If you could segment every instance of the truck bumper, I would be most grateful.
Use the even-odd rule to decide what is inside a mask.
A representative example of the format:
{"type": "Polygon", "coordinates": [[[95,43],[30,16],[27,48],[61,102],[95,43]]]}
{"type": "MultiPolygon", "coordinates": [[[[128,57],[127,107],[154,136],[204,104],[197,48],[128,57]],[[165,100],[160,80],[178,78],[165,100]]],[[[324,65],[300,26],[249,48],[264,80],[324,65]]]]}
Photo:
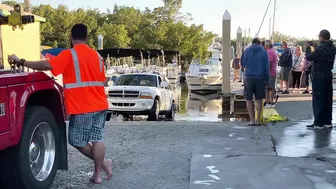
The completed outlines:
{"type": "Polygon", "coordinates": [[[109,105],[109,112],[111,112],[121,114],[125,114],[142,115],[146,115],[152,109],[154,102],[154,100],[152,99],[136,99],[132,100],[126,99],[110,99],[109,97],[108,101],[109,105]]]}

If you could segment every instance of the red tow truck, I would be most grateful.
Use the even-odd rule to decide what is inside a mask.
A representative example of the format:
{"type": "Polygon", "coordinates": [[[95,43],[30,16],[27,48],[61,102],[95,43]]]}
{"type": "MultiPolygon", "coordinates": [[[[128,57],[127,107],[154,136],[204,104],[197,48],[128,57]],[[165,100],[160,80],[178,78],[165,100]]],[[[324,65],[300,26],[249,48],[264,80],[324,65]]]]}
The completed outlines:
{"type": "Polygon", "coordinates": [[[17,189],[47,189],[51,187],[58,169],[63,170],[68,170],[67,155],[66,124],[66,115],[64,111],[63,93],[63,89],[58,83],[43,72],[22,72],[23,68],[13,69],[10,71],[0,71],[0,171],[0,188],[17,189]]]}
{"type": "MultiPolygon", "coordinates": [[[[66,123],[65,121],[66,117],[63,99],[63,88],[53,79],[43,72],[25,72],[23,67],[12,66],[10,70],[0,70],[0,189],[49,189],[52,185],[58,170],[68,170],[67,156],[66,123]]],[[[9,19],[1,16],[0,16],[1,25],[9,19]]],[[[27,20],[23,15],[21,20],[27,20]]]]}
{"type": "Polygon", "coordinates": [[[13,70],[9,71],[0,71],[0,171],[0,188],[12,189],[47,189],[51,187],[58,169],[63,170],[68,170],[67,153],[66,124],[66,115],[64,111],[63,93],[63,89],[58,83],[43,72],[18,72],[13,70]]]}

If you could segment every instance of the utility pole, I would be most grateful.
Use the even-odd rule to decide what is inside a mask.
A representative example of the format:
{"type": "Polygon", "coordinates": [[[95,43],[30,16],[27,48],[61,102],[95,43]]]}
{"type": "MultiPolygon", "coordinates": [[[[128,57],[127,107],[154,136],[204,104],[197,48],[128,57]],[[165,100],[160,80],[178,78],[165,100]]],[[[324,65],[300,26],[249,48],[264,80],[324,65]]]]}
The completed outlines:
{"type": "Polygon", "coordinates": [[[24,4],[25,8],[24,6],[24,11],[31,13],[30,2],[30,0],[24,0],[24,4]]]}
{"type": "Polygon", "coordinates": [[[272,43],[274,43],[274,39],[275,29],[275,19],[276,5],[276,0],[274,0],[274,5],[273,16],[273,20],[272,35],[272,43]]]}
{"type": "Polygon", "coordinates": [[[266,10],[263,18],[260,26],[257,34],[259,36],[260,31],[262,26],[267,13],[270,5],[271,4],[271,0],[269,2],[266,10]]]}
{"type": "Polygon", "coordinates": [[[272,19],[270,16],[269,21],[269,39],[273,38],[272,37],[271,25],[272,23],[272,19]]]}

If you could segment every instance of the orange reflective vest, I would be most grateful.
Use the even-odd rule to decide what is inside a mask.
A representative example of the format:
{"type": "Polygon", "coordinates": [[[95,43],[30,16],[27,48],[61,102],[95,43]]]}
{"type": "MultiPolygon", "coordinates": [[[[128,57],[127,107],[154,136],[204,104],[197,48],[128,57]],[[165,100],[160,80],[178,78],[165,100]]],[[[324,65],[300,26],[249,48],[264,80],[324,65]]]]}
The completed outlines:
{"type": "Polygon", "coordinates": [[[80,114],[99,111],[107,110],[108,104],[104,88],[105,76],[104,66],[102,58],[98,52],[92,49],[87,46],[83,47],[77,47],[70,50],[73,62],[74,73],[70,69],[63,74],[64,88],[64,93],[66,106],[68,114],[80,114]]]}

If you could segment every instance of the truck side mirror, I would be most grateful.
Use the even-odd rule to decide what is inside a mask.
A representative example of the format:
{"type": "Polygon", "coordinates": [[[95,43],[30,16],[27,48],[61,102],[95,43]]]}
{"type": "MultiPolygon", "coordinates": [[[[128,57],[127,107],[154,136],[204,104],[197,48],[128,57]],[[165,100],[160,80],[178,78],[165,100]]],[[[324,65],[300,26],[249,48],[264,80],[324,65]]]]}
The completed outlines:
{"type": "Polygon", "coordinates": [[[169,83],[164,81],[161,82],[161,87],[164,88],[168,87],[169,83]]]}
{"type": "Polygon", "coordinates": [[[112,81],[108,81],[108,86],[113,86],[114,82],[112,81]]]}

